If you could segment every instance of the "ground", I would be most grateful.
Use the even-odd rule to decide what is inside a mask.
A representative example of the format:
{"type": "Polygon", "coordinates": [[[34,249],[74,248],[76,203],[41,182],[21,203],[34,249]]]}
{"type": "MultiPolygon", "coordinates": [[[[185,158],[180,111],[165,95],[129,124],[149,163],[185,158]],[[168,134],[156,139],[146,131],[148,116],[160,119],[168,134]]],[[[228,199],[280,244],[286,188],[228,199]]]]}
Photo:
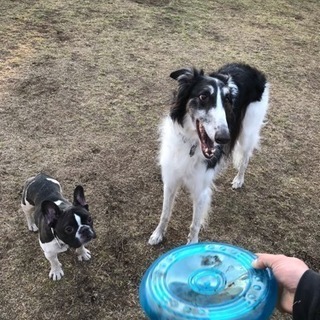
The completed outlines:
{"type": "MultiPolygon", "coordinates": [[[[212,71],[227,62],[240,61],[256,66],[266,74],[271,85],[270,107],[266,126],[262,130],[261,148],[250,162],[244,189],[233,191],[230,184],[235,173],[231,167],[218,179],[208,227],[200,232],[200,240],[226,242],[246,248],[251,251],[281,253],[302,258],[312,268],[319,271],[320,259],[319,241],[320,135],[319,89],[320,84],[319,51],[320,8],[318,0],[291,1],[218,0],[214,1],[164,0],[65,1],[0,0],[1,13],[0,26],[0,201],[1,246],[0,257],[0,320],[51,319],[103,320],[112,319],[145,319],[138,301],[138,287],[144,271],[158,256],[172,248],[185,244],[191,219],[192,204],[186,191],[179,194],[165,242],[155,247],[148,246],[147,240],[157,224],[162,204],[162,184],[158,163],[158,122],[168,111],[172,92],[177,85],[168,75],[177,68],[193,66],[212,71]],[[66,275],[60,282],[48,280],[49,266],[41,251],[36,234],[29,232],[20,205],[21,188],[26,178],[42,171],[49,173],[61,182],[65,195],[70,198],[74,187],[79,183],[84,186],[98,237],[89,246],[93,257],[90,262],[78,262],[72,250],[59,255],[66,275]]],[[[276,311],[272,319],[291,319],[276,311]]]]}

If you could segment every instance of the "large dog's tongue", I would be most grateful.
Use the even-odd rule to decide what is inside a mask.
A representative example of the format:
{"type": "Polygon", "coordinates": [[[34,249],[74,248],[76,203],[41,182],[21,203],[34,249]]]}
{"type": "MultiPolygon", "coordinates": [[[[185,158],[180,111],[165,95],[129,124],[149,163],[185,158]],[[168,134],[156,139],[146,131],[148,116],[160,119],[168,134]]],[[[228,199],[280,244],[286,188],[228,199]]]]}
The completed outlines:
{"type": "Polygon", "coordinates": [[[214,142],[211,140],[206,132],[204,127],[202,123],[198,120],[197,119],[196,124],[197,132],[200,140],[201,148],[203,154],[207,159],[211,159],[214,155],[214,142]]]}

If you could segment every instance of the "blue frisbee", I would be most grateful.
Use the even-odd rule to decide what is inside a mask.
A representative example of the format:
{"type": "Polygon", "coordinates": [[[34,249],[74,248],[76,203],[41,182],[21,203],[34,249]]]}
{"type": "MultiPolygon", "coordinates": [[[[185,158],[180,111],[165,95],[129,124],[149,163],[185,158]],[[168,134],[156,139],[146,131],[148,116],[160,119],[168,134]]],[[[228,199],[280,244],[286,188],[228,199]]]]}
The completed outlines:
{"type": "Polygon", "coordinates": [[[140,303],[147,316],[152,320],[243,320],[264,320],[269,319],[275,307],[277,298],[277,282],[269,269],[259,270],[252,268],[251,263],[256,257],[253,253],[238,247],[222,243],[209,242],[182,246],[170,251],[158,258],[148,269],[142,279],[139,290],[140,303]]]}

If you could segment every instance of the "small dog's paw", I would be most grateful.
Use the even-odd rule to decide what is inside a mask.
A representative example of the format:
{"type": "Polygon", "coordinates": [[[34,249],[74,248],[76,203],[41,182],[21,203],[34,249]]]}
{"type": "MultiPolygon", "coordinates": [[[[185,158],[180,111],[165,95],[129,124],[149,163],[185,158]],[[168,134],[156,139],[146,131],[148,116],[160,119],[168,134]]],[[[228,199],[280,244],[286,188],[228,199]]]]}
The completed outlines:
{"type": "Polygon", "coordinates": [[[64,276],[64,272],[63,272],[62,268],[57,268],[55,269],[51,269],[49,273],[49,277],[51,280],[51,277],[53,281],[55,281],[59,280],[64,276]]]}
{"type": "Polygon", "coordinates": [[[233,179],[232,184],[232,189],[237,189],[241,188],[244,182],[244,179],[237,178],[239,177],[237,176],[233,179]]]}
{"type": "Polygon", "coordinates": [[[150,237],[148,243],[151,245],[156,245],[163,241],[163,234],[157,230],[155,230],[150,237]]]}
{"type": "Polygon", "coordinates": [[[76,252],[78,255],[78,260],[81,261],[87,261],[91,259],[91,252],[87,249],[83,247],[79,251],[77,248],[76,252]]]}

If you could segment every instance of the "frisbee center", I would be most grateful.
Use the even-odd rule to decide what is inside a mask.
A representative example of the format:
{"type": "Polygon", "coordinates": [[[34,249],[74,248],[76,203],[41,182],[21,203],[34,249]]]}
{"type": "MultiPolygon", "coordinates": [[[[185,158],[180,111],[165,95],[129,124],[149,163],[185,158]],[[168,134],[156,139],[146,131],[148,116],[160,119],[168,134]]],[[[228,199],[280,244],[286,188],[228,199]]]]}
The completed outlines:
{"type": "Polygon", "coordinates": [[[204,270],[198,270],[192,274],[191,275],[189,279],[189,284],[193,291],[194,291],[200,294],[209,295],[215,294],[225,287],[226,281],[225,277],[221,271],[214,269],[206,269],[204,270]]]}

